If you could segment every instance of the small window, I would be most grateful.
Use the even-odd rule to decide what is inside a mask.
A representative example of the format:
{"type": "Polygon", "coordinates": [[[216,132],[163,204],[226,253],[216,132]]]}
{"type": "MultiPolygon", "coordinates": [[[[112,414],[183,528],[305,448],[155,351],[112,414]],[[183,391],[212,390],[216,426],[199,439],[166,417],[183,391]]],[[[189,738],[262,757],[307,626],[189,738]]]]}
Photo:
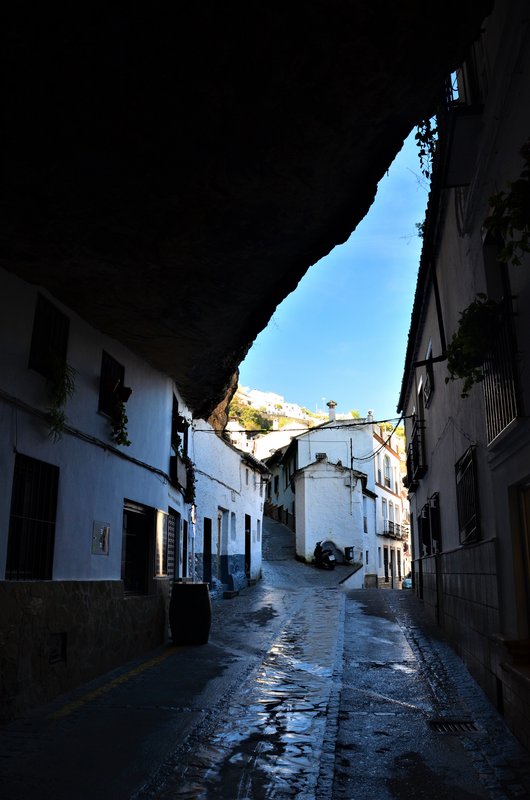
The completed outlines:
{"type": "Polygon", "coordinates": [[[69,318],[39,293],[37,298],[28,366],[46,377],[50,375],[56,363],[62,364],[66,361],[69,329],[69,318]]]}
{"type": "Polygon", "coordinates": [[[383,460],[384,470],[384,484],[386,488],[391,488],[392,482],[392,477],[391,464],[389,456],[385,455],[383,460]]]}
{"type": "Polygon", "coordinates": [[[120,363],[103,350],[102,357],[100,379],[100,386],[98,411],[112,418],[117,402],[124,402],[120,395],[120,390],[124,390],[124,367],[120,363]]]}

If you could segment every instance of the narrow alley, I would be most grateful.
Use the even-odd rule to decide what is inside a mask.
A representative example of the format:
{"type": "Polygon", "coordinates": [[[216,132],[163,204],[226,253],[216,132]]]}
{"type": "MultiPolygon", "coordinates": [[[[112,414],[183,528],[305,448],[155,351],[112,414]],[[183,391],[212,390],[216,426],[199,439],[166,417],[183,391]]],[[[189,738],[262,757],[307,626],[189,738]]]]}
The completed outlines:
{"type": "Polygon", "coordinates": [[[354,800],[417,798],[469,800],[473,798],[522,798],[530,796],[530,761],[450,647],[424,617],[420,603],[409,590],[348,590],[348,566],[325,572],[294,560],[293,533],[275,521],[265,520],[263,580],[229,600],[215,601],[210,642],[202,647],[164,647],[0,729],[2,797],[17,800],[28,798],[83,800],[147,800],[177,798],[213,800],[251,800],[291,798],[302,800],[354,800]]]}

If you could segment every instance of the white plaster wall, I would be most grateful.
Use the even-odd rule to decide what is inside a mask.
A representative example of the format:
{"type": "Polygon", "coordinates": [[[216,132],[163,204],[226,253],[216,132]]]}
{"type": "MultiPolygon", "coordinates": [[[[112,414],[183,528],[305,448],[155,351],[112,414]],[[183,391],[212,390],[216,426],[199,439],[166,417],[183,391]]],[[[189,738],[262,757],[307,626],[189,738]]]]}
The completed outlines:
{"type": "MultiPolygon", "coordinates": [[[[148,466],[167,474],[169,463],[172,397],[174,391],[185,414],[187,410],[169,378],[152,368],[120,344],[92,328],[48,294],[43,292],[70,320],[67,361],[76,371],[76,392],[66,405],[67,423],[82,435],[76,436],[65,432],[61,440],[55,443],[50,439],[45,422],[7,401],[5,393],[40,411],[45,411],[48,403],[44,377],[27,368],[37,290],[6,272],[0,271],[0,340],[2,344],[2,360],[0,372],[0,420],[0,466],[7,477],[0,493],[0,574],[4,576],[14,460],[14,451],[59,466],[60,472],[54,559],[53,578],[63,580],[120,579],[121,570],[123,500],[126,498],[167,512],[168,484],[163,475],[153,473],[148,466]],[[115,447],[109,438],[109,420],[97,412],[101,355],[103,348],[125,366],[125,384],[133,389],[127,408],[130,447],[115,447]],[[93,521],[111,524],[109,556],[90,554],[93,521]],[[112,452],[112,447],[124,454],[124,459],[112,452]],[[140,463],[131,463],[129,456],[140,463]]],[[[170,499],[173,506],[185,513],[180,493],[170,499]]]]}
{"type": "Polygon", "coordinates": [[[212,548],[215,554],[218,508],[235,514],[235,537],[229,525],[228,534],[225,539],[226,551],[222,555],[244,554],[245,548],[245,513],[251,517],[251,578],[258,578],[261,572],[262,552],[262,524],[265,489],[260,472],[242,460],[243,454],[227,444],[223,439],[216,435],[211,426],[206,421],[196,420],[194,424],[194,457],[196,465],[196,513],[197,517],[196,530],[196,553],[203,553],[203,543],[204,517],[212,518],[212,548]]]}
{"type": "Polygon", "coordinates": [[[314,464],[297,474],[295,478],[297,503],[297,554],[306,559],[311,559],[317,541],[329,539],[341,550],[348,546],[353,546],[356,559],[364,550],[364,544],[361,482],[354,479],[353,491],[346,485],[352,481],[348,470],[340,470],[330,463],[323,461],[314,464]],[[302,501],[298,504],[299,495],[302,501]]]}

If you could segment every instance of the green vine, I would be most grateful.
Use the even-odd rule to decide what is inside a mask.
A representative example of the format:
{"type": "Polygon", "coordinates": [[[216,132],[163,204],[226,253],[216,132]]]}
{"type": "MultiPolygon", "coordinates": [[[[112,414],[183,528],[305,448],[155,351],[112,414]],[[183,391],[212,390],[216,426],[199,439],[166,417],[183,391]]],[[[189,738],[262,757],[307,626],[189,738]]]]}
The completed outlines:
{"type": "Polygon", "coordinates": [[[128,418],[126,411],[125,403],[116,398],[116,400],[111,418],[111,437],[115,444],[125,446],[130,446],[131,442],[128,437],[127,424],[128,426],[128,418]]]}
{"type": "Polygon", "coordinates": [[[494,347],[501,311],[500,304],[490,299],[485,294],[481,293],[476,296],[475,300],[460,313],[460,319],[458,328],[447,347],[447,367],[449,374],[445,379],[445,383],[463,378],[464,382],[462,389],[461,398],[467,398],[473,385],[483,381],[484,377],[482,366],[494,347]]]}
{"type": "Polygon", "coordinates": [[[491,214],[484,223],[485,227],[489,232],[503,241],[504,246],[498,256],[500,261],[504,263],[511,263],[517,266],[521,264],[521,259],[530,252],[530,137],[520,151],[524,161],[523,169],[519,178],[515,181],[508,183],[508,190],[499,192],[490,197],[491,214]]]}
{"type": "Polygon", "coordinates": [[[430,179],[433,167],[433,162],[438,136],[438,129],[435,116],[431,118],[426,118],[420,122],[417,126],[415,137],[416,142],[419,149],[418,153],[420,161],[420,168],[421,172],[426,179],[430,179]]]}
{"type": "Polygon", "coordinates": [[[57,359],[52,359],[48,369],[47,382],[47,386],[50,404],[47,410],[48,414],[48,418],[49,434],[55,443],[62,438],[66,421],[66,416],[64,408],[68,399],[73,396],[75,389],[75,382],[76,370],[64,361],[57,359]]]}

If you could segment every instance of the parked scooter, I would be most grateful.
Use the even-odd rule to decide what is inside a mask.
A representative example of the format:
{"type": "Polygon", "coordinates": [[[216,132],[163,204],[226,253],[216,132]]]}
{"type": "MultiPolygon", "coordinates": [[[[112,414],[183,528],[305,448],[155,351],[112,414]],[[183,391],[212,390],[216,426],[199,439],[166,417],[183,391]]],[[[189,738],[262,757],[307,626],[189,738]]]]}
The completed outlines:
{"type": "Polygon", "coordinates": [[[322,548],[321,542],[317,542],[314,552],[314,565],[318,568],[330,570],[335,569],[336,557],[330,548],[322,548]]]}

